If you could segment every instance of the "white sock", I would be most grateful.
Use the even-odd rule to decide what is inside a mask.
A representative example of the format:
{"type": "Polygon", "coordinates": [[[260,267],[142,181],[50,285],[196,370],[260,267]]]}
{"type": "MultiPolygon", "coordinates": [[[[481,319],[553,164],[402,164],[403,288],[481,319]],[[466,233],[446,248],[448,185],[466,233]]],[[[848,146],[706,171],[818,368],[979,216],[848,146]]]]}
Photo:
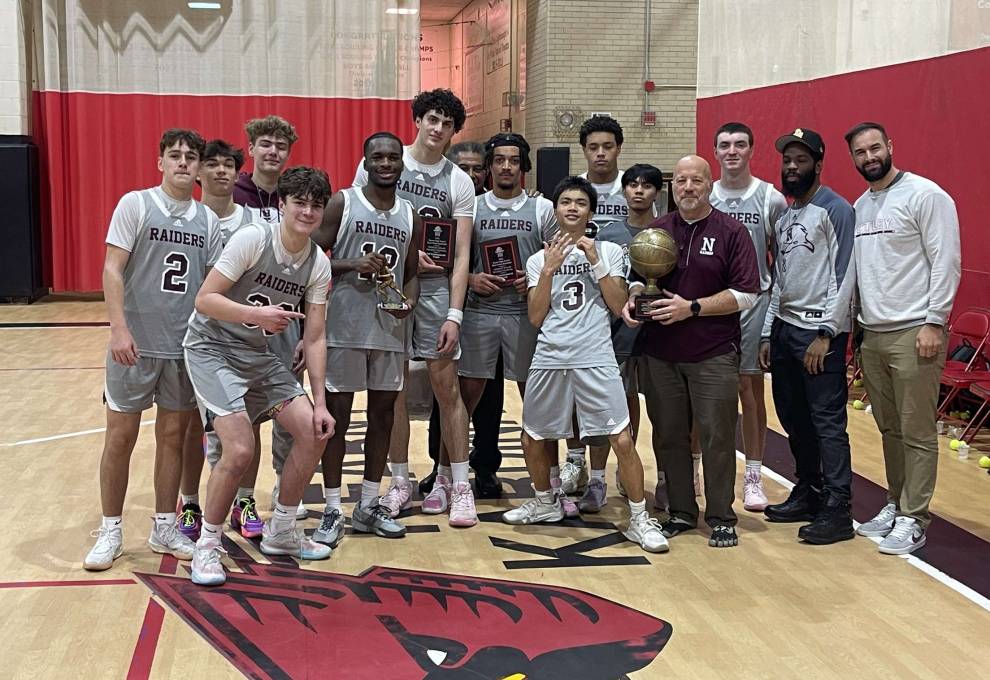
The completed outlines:
{"type": "Polygon", "coordinates": [[[640,513],[645,512],[646,504],[645,499],[639,502],[634,502],[630,500],[628,503],[630,508],[631,517],[638,516],[640,513]]]}
{"type": "Polygon", "coordinates": [[[438,465],[437,470],[437,477],[442,476],[449,480],[452,478],[452,470],[451,466],[438,465]]]}
{"type": "Polygon", "coordinates": [[[745,464],[745,470],[747,473],[754,470],[757,474],[761,473],[762,461],[758,460],[752,460],[746,459],[745,464]]]}
{"type": "Polygon", "coordinates": [[[365,508],[370,507],[379,496],[380,482],[364,479],[362,483],[360,503],[360,507],[365,508]]]}
{"type": "Polygon", "coordinates": [[[463,482],[464,483],[468,483],[469,471],[469,464],[468,460],[463,462],[451,462],[452,478],[452,482],[455,484],[463,482]]]}
{"type": "Polygon", "coordinates": [[[296,506],[289,507],[277,502],[271,520],[271,529],[273,534],[277,534],[294,529],[296,520],[295,518],[296,506]]]}
{"type": "Polygon", "coordinates": [[[605,477],[605,469],[595,470],[597,469],[591,468],[590,475],[591,479],[599,479],[604,481],[605,477]]]}
{"type": "Polygon", "coordinates": [[[176,513],[173,512],[169,513],[156,513],[154,519],[156,527],[159,525],[166,525],[170,524],[174,525],[176,522],[176,513]]]}
{"type": "Polygon", "coordinates": [[[566,456],[568,460],[575,463],[583,463],[585,460],[585,449],[583,446],[578,448],[568,448],[566,456]]]}
{"type": "Polygon", "coordinates": [[[409,479],[409,467],[408,462],[404,463],[391,463],[391,473],[393,478],[400,477],[407,480],[409,479]]]}
{"type": "Polygon", "coordinates": [[[555,501],[555,497],[554,490],[552,489],[545,491],[535,491],[535,496],[538,501],[543,504],[553,504],[555,501]]]}
{"type": "Polygon", "coordinates": [[[342,509],[341,502],[341,487],[334,488],[324,488],[325,502],[331,507],[339,510],[342,509]]]}
{"type": "Polygon", "coordinates": [[[237,491],[237,499],[251,497],[253,498],[254,494],[254,487],[239,487],[237,491]]]}
{"type": "Polygon", "coordinates": [[[199,493],[190,494],[190,495],[182,494],[182,501],[183,505],[192,504],[200,505],[199,493]]]}
{"type": "Polygon", "coordinates": [[[222,533],[222,524],[211,524],[204,521],[201,528],[201,536],[197,543],[198,546],[207,547],[213,545],[219,545],[222,533]]]}
{"type": "Polygon", "coordinates": [[[699,452],[692,452],[693,472],[696,477],[699,473],[702,459],[702,454],[699,452]]]}
{"type": "Polygon", "coordinates": [[[115,528],[122,528],[122,519],[120,516],[110,517],[104,516],[102,522],[103,529],[104,528],[110,529],[115,528]]]}

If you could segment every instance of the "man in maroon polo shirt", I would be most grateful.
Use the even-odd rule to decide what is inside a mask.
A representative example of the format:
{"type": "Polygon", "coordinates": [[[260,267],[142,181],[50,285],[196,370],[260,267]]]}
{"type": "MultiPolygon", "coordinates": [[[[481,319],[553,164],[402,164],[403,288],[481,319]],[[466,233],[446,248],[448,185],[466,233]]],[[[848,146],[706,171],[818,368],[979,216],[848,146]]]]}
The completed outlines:
{"type": "MultiPolygon", "coordinates": [[[[696,527],[699,511],[694,492],[690,437],[692,418],[699,423],[705,473],[705,521],[713,530],[708,544],[714,547],[737,546],[736,516],[732,508],[735,482],[735,441],[740,343],[739,311],[751,308],[761,287],[755,250],[746,226],[710,205],[712,180],[710,165],[698,156],[686,156],[675,165],[672,187],[678,210],[656,220],[650,227],[666,229],[675,239],[679,252],[678,264],[672,272],[658,282],[666,296],[651,303],[651,321],[645,322],[640,336],[644,360],[640,367],[640,379],[653,429],[653,445],[665,472],[669,497],[670,519],[662,525],[667,538],[696,527]]],[[[643,291],[643,278],[631,270],[629,299],[623,315],[628,325],[638,324],[632,317],[636,297],[643,291]]]]}

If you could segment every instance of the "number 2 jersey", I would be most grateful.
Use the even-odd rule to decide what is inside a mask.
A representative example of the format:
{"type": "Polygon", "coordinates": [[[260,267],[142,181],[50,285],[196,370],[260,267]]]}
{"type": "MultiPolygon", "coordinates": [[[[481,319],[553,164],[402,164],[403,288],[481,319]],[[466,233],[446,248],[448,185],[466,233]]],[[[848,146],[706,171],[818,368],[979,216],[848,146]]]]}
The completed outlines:
{"type": "MultiPolygon", "coordinates": [[[[595,275],[583,251],[573,247],[553,277],[549,310],[539,330],[536,350],[530,368],[543,369],[560,369],[617,366],[611,338],[610,313],[595,275]]],[[[610,242],[595,242],[599,257],[607,265],[610,277],[625,278],[628,267],[627,259],[620,245],[610,242]]],[[[545,251],[541,250],[528,259],[527,264],[528,285],[531,290],[538,284],[545,259],[545,251]]]]}
{"type": "MultiPolygon", "coordinates": [[[[228,299],[241,304],[260,306],[279,306],[288,311],[293,311],[302,306],[303,300],[313,304],[326,304],[331,276],[330,260],[310,239],[299,253],[288,253],[282,244],[279,225],[249,224],[236,231],[228,242],[215,266],[217,271],[235,284],[224,294],[228,299]]],[[[223,321],[195,312],[189,320],[184,347],[212,346],[230,355],[242,350],[261,352],[268,351],[267,343],[272,334],[253,324],[223,321]]]]}
{"type": "MultiPolygon", "coordinates": [[[[394,207],[389,211],[379,210],[370,204],[361,188],[354,187],[343,190],[344,208],[335,244],[332,249],[334,259],[355,259],[375,251],[383,256],[394,277],[395,284],[401,291],[405,280],[405,260],[410,247],[416,247],[413,243],[413,208],[410,202],[396,195],[394,207]]],[[[327,316],[327,345],[334,347],[369,349],[399,352],[405,351],[405,322],[378,308],[377,275],[350,271],[336,276],[330,295],[331,304],[327,316]]],[[[398,294],[391,290],[389,299],[398,302],[398,294]]]]}
{"type": "Polygon", "coordinates": [[[208,269],[217,262],[222,249],[220,228],[215,214],[196,200],[178,201],[170,197],[159,187],[127,193],[118,203],[110,223],[106,243],[131,253],[123,273],[124,291],[124,316],[141,356],[168,359],[182,359],[182,343],[190,315],[193,311],[196,294],[204,280],[208,269]]]}

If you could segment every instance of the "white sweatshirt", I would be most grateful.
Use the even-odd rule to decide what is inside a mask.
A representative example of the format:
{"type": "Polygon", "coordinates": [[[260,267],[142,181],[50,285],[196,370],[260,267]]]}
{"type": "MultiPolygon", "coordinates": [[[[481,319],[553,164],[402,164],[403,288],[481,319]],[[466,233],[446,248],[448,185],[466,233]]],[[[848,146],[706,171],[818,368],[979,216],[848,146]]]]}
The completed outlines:
{"type": "Polygon", "coordinates": [[[880,332],[896,331],[924,324],[946,325],[961,275],[959,224],[955,204],[951,197],[934,182],[912,173],[905,172],[892,184],[882,191],[867,190],[855,203],[856,222],[854,252],[860,312],[859,321],[867,329],[880,332]]]}

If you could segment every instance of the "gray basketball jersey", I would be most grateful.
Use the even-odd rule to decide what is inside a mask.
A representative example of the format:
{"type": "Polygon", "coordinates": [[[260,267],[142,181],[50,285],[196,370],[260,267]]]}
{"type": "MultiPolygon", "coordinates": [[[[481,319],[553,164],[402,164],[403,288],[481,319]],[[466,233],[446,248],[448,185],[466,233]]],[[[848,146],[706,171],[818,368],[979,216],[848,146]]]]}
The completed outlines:
{"type": "MultiPolygon", "coordinates": [[[[489,192],[477,198],[472,245],[472,273],[484,273],[481,243],[516,236],[520,258],[519,267],[523,268],[530,257],[543,248],[543,241],[550,237],[542,231],[538,199],[522,194],[522,202],[515,207],[501,208],[494,206],[490,198],[494,195],[489,192]]],[[[481,313],[492,314],[518,314],[527,312],[527,297],[517,293],[514,287],[507,287],[490,296],[480,296],[469,289],[465,308],[481,313]]]]}
{"type": "MultiPolygon", "coordinates": [[[[370,349],[401,352],[405,349],[405,322],[378,308],[377,276],[351,271],[335,276],[328,303],[327,324],[327,345],[335,347],[370,349]]],[[[413,209],[411,203],[397,195],[395,205],[389,212],[380,211],[369,203],[360,188],[354,187],[343,190],[344,210],[336,242],[332,249],[333,259],[353,259],[375,251],[381,254],[392,272],[396,284],[401,290],[405,276],[404,265],[413,237],[413,209]]]]}
{"type": "MultiPolygon", "coordinates": [[[[319,254],[318,247],[311,242],[308,255],[297,268],[277,262],[273,241],[280,226],[267,224],[252,224],[251,228],[263,229],[266,236],[264,249],[257,262],[242,275],[224,295],[236,303],[260,306],[276,305],[290,311],[297,310],[304,297],[312,270],[319,254]]],[[[189,321],[189,329],[186,341],[186,346],[195,346],[201,343],[212,345],[221,345],[227,354],[234,347],[258,351],[266,351],[268,339],[272,334],[255,325],[250,324],[221,321],[196,312],[189,321]]]]}
{"type": "MultiPolygon", "coordinates": [[[[643,228],[636,227],[629,224],[628,219],[612,222],[599,230],[595,240],[615,243],[622,247],[624,256],[628,259],[628,246],[631,241],[643,228]]],[[[631,355],[641,327],[629,328],[621,318],[611,316],[611,330],[613,347],[617,357],[623,359],[631,355]]]]}
{"type": "Polygon", "coordinates": [[[786,208],[782,195],[779,200],[774,200],[773,194],[777,192],[770,183],[756,179],[750,189],[741,196],[730,196],[725,194],[726,189],[722,189],[719,180],[714,183],[710,199],[712,206],[726,213],[746,226],[756,249],[760,278],[760,287],[762,292],[768,291],[772,284],[770,268],[768,258],[769,238],[776,220],[782,212],[781,207],[786,208]]]}
{"type": "Polygon", "coordinates": [[[194,308],[195,296],[205,278],[209,261],[211,215],[203,204],[194,201],[195,213],[187,219],[189,213],[179,216],[169,215],[159,187],[138,192],[143,205],[141,222],[138,228],[133,248],[124,271],[124,312],[128,327],[141,355],[158,358],[182,358],[182,342],[190,315],[194,308]]]}
{"type": "MultiPolygon", "coordinates": [[[[589,222],[589,228],[596,234],[603,229],[616,222],[622,223],[627,217],[629,213],[621,182],[622,171],[613,183],[608,185],[593,184],[598,194],[595,216],[589,222]]],[[[580,176],[587,179],[587,172],[580,176]]]]}
{"type": "Polygon", "coordinates": [[[219,219],[219,224],[222,243],[225,246],[233,234],[245,225],[254,222],[261,222],[260,217],[248,207],[244,206],[236,205],[234,213],[227,217],[219,219]]]}
{"type": "MultiPolygon", "coordinates": [[[[617,366],[613,350],[610,329],[610,314],[597,280],[583,251],[573,248],[553,277],[549,310],[539,331],[538,341],[531,368],[552,369],[617,366]]],[[[621,247],[609,242],[598,243],[599,256],[608,265],[611,276],[623,276],[627,266],[621,247]]],[[[535,286],[544,263],[544,251],[539,251],[531,257],[527,265],[530,287],[535,286]]]]}

